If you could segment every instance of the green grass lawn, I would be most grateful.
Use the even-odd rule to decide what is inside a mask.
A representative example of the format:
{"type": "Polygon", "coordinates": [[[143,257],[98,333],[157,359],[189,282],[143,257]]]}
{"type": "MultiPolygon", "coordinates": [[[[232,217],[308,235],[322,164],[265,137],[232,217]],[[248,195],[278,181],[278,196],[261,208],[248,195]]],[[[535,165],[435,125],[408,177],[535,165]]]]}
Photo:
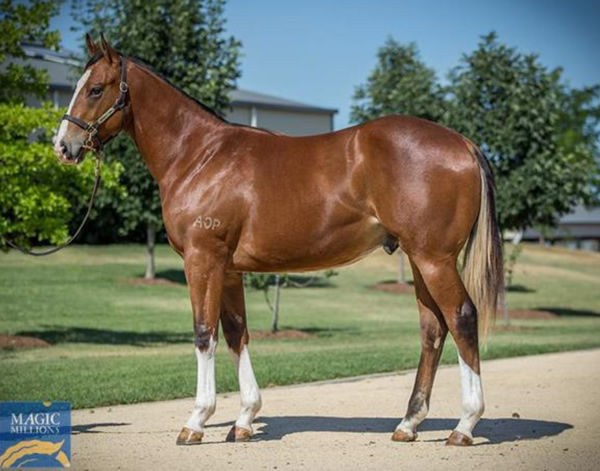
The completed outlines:
{"type": "MultiPolygon", "coordinates": [[[[74,247],[51,257],[36,259],[13,253],[0,255],[0,332],[38,337],[53,344],[50,348],[0,352],[0,400],[70,400],[75,408],[192,396],[195,388],[195,357],[193,352],[191,311],[185,284],[143,286],[130,282],[144,273],[144,248],[136,245],[106,247],[74,247]]],[[[286,384],[416,367],[419,357],[418,315],[413,295],[384,293],[370,289],[369,285],[394,278],[398,259],[378,251],[359,263],[339,270],[339,275],[331,279],[331,286],[282,290],[281,327],[299,329],[314,334],[309,339],[257,339],[250,344],[259,385],[286,384]]],[[[482,357],[491,358],[596,347],[600,346],[600,255],[527,245],[518,263],[514,281],[521,289],[507,294],[510,308],[542,308],[559,314],[552,320],[513,320],[511,329],[500,329],[493,333],[482,357]]],[[[250,331],[268,329],[271,321],[261,292],[246,291],[250,331]]],[[[237,382],[224,342],[220,343],[217,355],[217,389],[221,392],[237,389],[237,382]]],[[[157,252],[158,275],[181,280],[182,261],[169,248],[161,245],[157,252]]],[[[448,339],[442,360],[445,364],[457,361],[453,343],[448,339]]]]}

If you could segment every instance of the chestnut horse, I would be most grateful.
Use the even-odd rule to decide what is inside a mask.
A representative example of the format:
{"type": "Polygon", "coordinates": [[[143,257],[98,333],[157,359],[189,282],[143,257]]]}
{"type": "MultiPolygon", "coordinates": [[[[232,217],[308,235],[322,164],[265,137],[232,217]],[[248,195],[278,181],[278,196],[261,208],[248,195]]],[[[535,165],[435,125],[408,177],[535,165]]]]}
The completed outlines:
{"type": "Polygon", "coordinates": [[[472,430],[484,411],[477,333],[485,330],[494,316],[503,284],[501,245],[495,214],[493,177],[484,156],[470,141],[455,132],[429,121],[403,116],[390,116],[343,130],[317,136],[293,137],[228,123],[156,74],[146,65],[117,53],[103,38],[98,46],[87,36],[90,58],[55,140],[55,151],[62,162],[79,163],[88,149],[95,150],[123,130],[132,137],[160,189],[164,223],[171,246],[182,257],[191,298],[197,367],[197,393],[193,411],[176,440],[178,445],[200,444],[207,419],[215,412],[215,354],[219,320],[238,371],[242,410],[227,439],[245,441],[252,435],[252,423],[262,403],[250,360],[242,272],[314,271],[354,262],[381,245],[391,254],[399,245],[409,258],[413,273],[421,328],[421,358],[407,412],[391,436],[394,441],[415,441],[417,427],[427,414],[432,385],[446,335],[449,330],[458,348],[462,385],[462,417],[446,443],[454,445],[472,444],[472,430]],[[463,279],[457,269],[457,256],[466,245],[463,279]]]}

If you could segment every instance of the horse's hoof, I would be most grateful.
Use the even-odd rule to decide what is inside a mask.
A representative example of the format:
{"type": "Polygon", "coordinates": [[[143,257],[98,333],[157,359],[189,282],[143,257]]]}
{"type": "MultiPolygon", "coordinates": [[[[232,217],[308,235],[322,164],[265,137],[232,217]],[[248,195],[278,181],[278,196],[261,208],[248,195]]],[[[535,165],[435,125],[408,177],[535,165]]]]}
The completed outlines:
{"type": "Polygon", "coordinates": [[[454,429],[446,441],[446,445],[451,446],[469,446],[473,444],[473,439],[470,437],[454,429]]]}
{"type": "Polygon", "coordinates": [[[240,427],[234,425],[230,430],[226,438],[226,442],[244,442],[249,441],[252,436],[252,431],[244,428],[240,427]]]}
{"type": "Polygon", "coordinates": [[[417,437],[416,433],[409,434],[406,432],[400,429],[398,429],[393,433],[392,438],[391,436],[392,441],[401,442],[410,442],[414,441],[417,437]]]}
{"type": "Polygon", "coordinates": [[[196,445],[201,443],[203,436],[203,432],[197,432],[190,429],[186,427],[183,427],[177,438],[176,443],[178,445],[196,445]]]}

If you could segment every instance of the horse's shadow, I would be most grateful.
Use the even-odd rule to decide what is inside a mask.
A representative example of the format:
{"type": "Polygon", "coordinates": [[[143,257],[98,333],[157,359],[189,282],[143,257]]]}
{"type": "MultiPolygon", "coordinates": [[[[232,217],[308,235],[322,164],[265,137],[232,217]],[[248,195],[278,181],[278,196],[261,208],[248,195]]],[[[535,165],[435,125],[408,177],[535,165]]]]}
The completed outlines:
{"type": "MultiPolygon", "coordinates": [[[[289,434],[305,432],[336,432],[359,433],[380,433],[391,434],[399,422],[399,418],[377,418],[357,417],[347,418],[327,416],[282,416],[278,417],[260,416],[256,419],[254,440],[267,441],[279,440],[289,434]]],[[[484,419],[480,420],[474,431],[474,437],[485,437],[489,443],[494,444],[529,439],[537,439],[557,435],[568,429],[574,428],[571,424],[531,419],[504,418],[484,419]]],[[[450,431],[457,425],[458,419],[436,418],[426,419],[419,427],[419,432],[432,431],[450,431]]],[[[213,427],[229,425],[229,423],[213,424],[213,427]]]]}
{"type": "Polygon", "coordinates": [[[93,434],[112,433],[103,429],[109,427],[115,427],[126,426],[131,425],[131,423],[121,422],[106,422],[102,423],[94,423],[86,424],[72,425],[71,430],[72,435],[85,434],[93,434]],[[98,428],[101,430],[94,430],[98,428]]]}

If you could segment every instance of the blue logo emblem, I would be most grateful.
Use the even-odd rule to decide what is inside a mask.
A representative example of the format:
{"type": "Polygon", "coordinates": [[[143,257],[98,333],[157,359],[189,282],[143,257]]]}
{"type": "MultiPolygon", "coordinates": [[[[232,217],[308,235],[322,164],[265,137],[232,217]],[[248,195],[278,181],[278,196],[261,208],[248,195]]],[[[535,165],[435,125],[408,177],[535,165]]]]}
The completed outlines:
{"type": "Polygon", "coordinates": [[[0,402],[0,468],[21,468],[25,467],[42,468],[46,467],[55,468],[70,467],[71,449],[71,407],[69,402],[0,402]]]}

